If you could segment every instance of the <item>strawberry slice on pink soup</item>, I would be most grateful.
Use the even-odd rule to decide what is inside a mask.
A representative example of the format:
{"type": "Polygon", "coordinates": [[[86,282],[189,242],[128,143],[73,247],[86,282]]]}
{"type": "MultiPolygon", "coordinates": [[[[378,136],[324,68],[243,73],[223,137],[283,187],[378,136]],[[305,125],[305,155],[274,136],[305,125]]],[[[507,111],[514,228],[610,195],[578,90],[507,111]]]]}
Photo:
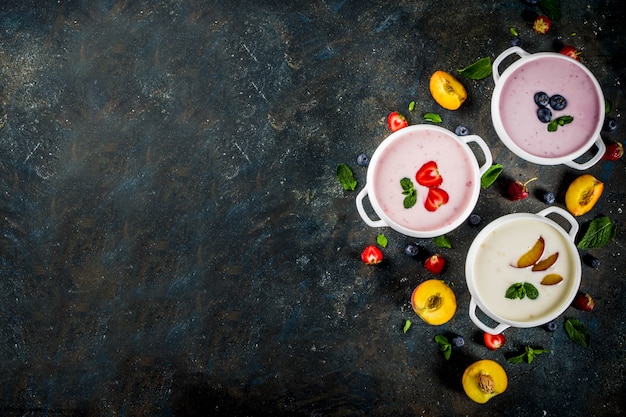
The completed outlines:
{"type": "Polygon", "coordinates": [[[437,187],[441,185],[443,181],[443,179],[438,170],[438,167],[435,161],[429,161],[424,164],[418,171],[416,174],[416,181],[421,185],[427,187],[437,187]]]}
{"type": "Polygon", "coordinates": [[[445,190],[438,188],[430,188],[428,192],[426,200],[424,205],[427,210],[432,212],[437,210],[441,206],[447,203],[449,199],[449,195],[445,190]]]}

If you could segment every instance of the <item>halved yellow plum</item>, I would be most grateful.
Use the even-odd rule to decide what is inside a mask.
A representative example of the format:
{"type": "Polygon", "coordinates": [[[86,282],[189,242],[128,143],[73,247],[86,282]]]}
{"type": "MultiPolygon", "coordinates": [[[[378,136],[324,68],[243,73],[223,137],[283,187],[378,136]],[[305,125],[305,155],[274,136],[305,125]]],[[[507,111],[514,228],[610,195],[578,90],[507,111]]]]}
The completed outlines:
{"type": "Polygon", "coordinates": [[[462,383],[464,390],[470,399],[478,403],[485,403],[493,397],[504,392],[508,386],[508,380],[506,372],[502,366],[493,360],[484,359],[475,362],[467,367],[462,377],[462,383]]]}
{"type": "Polygon", "coordinates": [[[450,74],[444,71],[438,70],[432,74],[429,85],[431,94],[437,103],[444,108],[450,110],[457,110],[467,98],[467,93],[463,85],[454,77],[450,74]]]}
{"type": "Polygon", "coordinates": [[[599,199],[603,191],[604,184],[591,175],[589,174],[583,174],[574,180],[567,189],[565,197],[565,204],[569,212],[575,216],[580,216],[592,209],[599,199]]]}
{"type": "Polygon", "coordinates": [[[416,314],[425,322],[432,325],[440,325],[449,321],[455,313],[457,305],[455,295],[451,288],[441,280],[435,279],[431,279],[423,282],[415,288],[411,297],[411,305],[416,314]]]}

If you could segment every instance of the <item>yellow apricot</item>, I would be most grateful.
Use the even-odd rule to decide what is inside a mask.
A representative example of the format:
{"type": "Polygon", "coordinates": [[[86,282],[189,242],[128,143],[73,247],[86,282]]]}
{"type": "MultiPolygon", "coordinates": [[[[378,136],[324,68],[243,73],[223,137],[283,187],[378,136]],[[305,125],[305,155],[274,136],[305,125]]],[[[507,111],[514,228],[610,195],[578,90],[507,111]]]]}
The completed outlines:
{"type": "Polygon", "coordinates": [[[478,403],[485,403],[493,397],[504,392],[508,386],[508,380],[506,372],[503,367],[493,360],[484,359],[475,362],[467,367],[462,377],[462,383],[464,390],[470,399],[478,403]]]}
{"type": "Polygon", "coordinates": [[[467,93],[463,85],[449,73],[439,70],[432,74],[429,85],[431,94],[435,101],[444,108],[450,110],[457,110],[467,98],[467,93]]]}
{"type": "Polygon", "coordinates": [[[591,175],[589,174],[583,174],[574,180],[567,189],[565,197],[565,204],[569,212],[575,216],[580,216],[588,212],[598,201],[603,191],[604,184],[591,175]]]}
{"type": "Polygon", "coordinates": [[[440,325],[446,323],[452,318],[456,311],[457,304],[455,295],[451,288],[442,281],[437,279],[430,279],[417,286],[413,292],[411,298],[411,305],[416,314],[425,322],[432,325],[440,325]]]}

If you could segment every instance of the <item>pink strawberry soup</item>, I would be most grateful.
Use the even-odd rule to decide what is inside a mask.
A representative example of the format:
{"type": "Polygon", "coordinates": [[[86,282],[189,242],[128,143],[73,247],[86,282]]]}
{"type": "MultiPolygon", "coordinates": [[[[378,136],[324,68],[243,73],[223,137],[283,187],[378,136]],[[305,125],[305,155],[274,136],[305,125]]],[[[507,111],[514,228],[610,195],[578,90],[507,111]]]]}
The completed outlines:
{"type": "Polygon", "coordinates": [[[593,137],[601,122],[601,103],[594,82],[584,70],[574,61],[568,58],[544,56],[540,59],[532,60],[516,68],[509,76],[503,86],[499,102],[499,111],[503,126],[510,139],[521,149],[529,154],[544,158],[553,158],[567,156],[585,148],[593,137]],[[557,94],[564,96],[568,103],[563,110],[552,110],[552,120],[564,115],[573,116],[573,122],[559,127],[556,132],[549,132],[546,123],[541,122],[537,115],[538,105],[533,101],[536,92],[544,92],[551,96],[557,94]]]}
{"type": "Polygon", "coordinates": [[[480,186],[474,178],[479,178],[477,162],[473,154],[466,149],[466,145],[449,134],[438,130],[414,130],[410,132],[407,128],[407,133],[398,138],[379,155],[374,174],[375,181],[373,191],[382,211],[395,223],[411,230],[430,231],[444,228],[452,224],[462,216],[470,215],[466,211],[471,210],[470,205],[474,206],[480,186]],[[435,161],[443,181],[438,188],[445,190],[449,196],[449,201],[434,211],[428,211],[424,206],[430,188],[418,184],[415,177],[419,169],[428,161],[435,161]],[[416,204],[410,208],[405,208],[403,190],[400,181],[409,177],[417,193],[416,204]]]}

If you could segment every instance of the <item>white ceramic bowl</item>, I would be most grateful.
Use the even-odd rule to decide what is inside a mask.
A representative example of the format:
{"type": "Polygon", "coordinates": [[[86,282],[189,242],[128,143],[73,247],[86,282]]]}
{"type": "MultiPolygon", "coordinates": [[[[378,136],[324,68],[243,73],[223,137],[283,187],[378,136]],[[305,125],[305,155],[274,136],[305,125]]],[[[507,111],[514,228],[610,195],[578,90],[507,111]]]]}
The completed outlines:
{"type": "Polygon", "coordinates": [[[581,268],[580,257],[574,242],[579,226],[575,219],[566,211],[556,206],[552,206],[536,214],[526,213],[514,213],[498,218],[482,229],[473,242],[468,252],[465,269],[467,285],[471,296],[469,311],[470,318],[481,330],[493,334],[498,334],[510,327],[525,328],[540,326],[553,320],[563,313],[571,304],[579,289],[581,277],[581,268]],[[538,240],[540,235],[545,240],[545,250],[540,259],[544,259],[553,253],[558,252],[557,262],[548,269],[541,271],[533,271],[532,267],[520,268],[514,266],[519,258],[538,240]],[[509,299],[505,297],[508,287],[521,282],[532,283],[538,290],[539,296],[535,299],[509,299]],[[549,274],[560,274],[564,280],[554,285],[545,285],[540,282],[549,274]],[[555,214],[566,220],[571,227],[568,232],[555,221],[546,217],[551,214],[555,214]],[[477,314],[477,308],[498,324],[492,327],[482,321],[477,314]]]}
{"type": "Polygon", "coordinates": [[[603,125],[605,113],[605,101],[600,85],[589,69],[579,62],[560,53],[544,52],[531,54],[518,47],[511,47],[503,52],[494,60],[492,73],[495,84],[491,104],[492,121],[497,134],[507,148],[523,159],[536,164],[545,165],[553,165],[564,164],[575,169],[582,170],[588,169],[600,160],[606,149],[600,134],[603,125]],[[537,106],[534,101],[534,94],[541,91],[549,95],[560,94],[566,98],[567,106],[561,110],[552,109],[553,120],[560,116],[570,115],[574,118],[571,123],[559,127],[556,132],[549,132],[546,124],[538,120],[537,113],[537,106]],[[519,55],[518,59],[509,66],[500,75],[499,68],[505,59],[512,55],[519,55]],[[595,145],[597,152],[583,162],[574,161],[591,149],[595,145]]]}
{"type": "Polygon", "coordinates": [[[441,127],[430,125],[412,125],[394,132],[383,141],[372,155],[367,174],[367,183],[357,196],[356,201],[357,209],[364,222],[372,227],[389,227],[407,236],[425,238],[438,236],[453,230],[469,217],[479,197],[481,176],[492,164],[492,157],[488,147],[482,138],[475,135],[459,136],[441,127]],[[444,182],[438,187],[428,187],[417,184],[416,174],[424,164],[435,160],[444,182]],[[434,211],[427,211],[425,201],[432,188],[444,189],[449,194],[449,201],[434,211]],[[403,189],[399,181],[409,177],[417,193],[416,205],[405,209],[403,189]],[[469,145],[473,141],[482,150],[484,162],[481,166],[469,145]],[[366,195],[378,219],[372,219],[365,210],[363,202],[366,195]]]}

